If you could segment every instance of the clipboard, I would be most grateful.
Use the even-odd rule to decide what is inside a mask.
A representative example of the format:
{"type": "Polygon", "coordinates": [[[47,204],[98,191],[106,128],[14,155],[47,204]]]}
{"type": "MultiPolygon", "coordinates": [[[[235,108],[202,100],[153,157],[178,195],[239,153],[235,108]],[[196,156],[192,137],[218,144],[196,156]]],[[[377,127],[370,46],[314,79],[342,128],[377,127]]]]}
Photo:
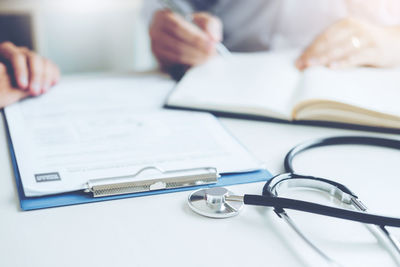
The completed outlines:
{"type": "MultiPolygon", "coordinates": [[[[136,188],[140,187],[140,182],[153,181],[150,183],[147,182],[143,187],[147,190],[138,190],[139,192],[128,193],[121,191],[121,186],[113,188],[116,184],[114,183],[99,183],[100,181],[88,181],[88,190],[71,192],[54,195],[49,195],[37,197],[27,197],[25,196],[10,134],[6,124],[7,139],[20,203],[21,210],[25,211],[49,208],[111,200],[160,194],[188,191],[203,187],[217,187],[241,184],[266,181],[272,177],[271,173],[265,169],[258,170],[249,172],[225,174],[219,175],[216,169],[211,167],[203,168],[209,172],[203,176],[199,176],[195,179],[184,181],[189,177],[185,174],[175,177],[174,183],[168,186],[166,180],[157,179],[142,181],[136,181],[136,188]],[[109,195],[100,193],[104,190],[118,190],[117,194],[109,195]],[[177,180],[183,184],[176,184],[177,180]],[[151,185],[156,186],[150,189],[151,185]]],[[[129,182],[121,182],[132,191],[129,182]]],[[[144,171],[142,168],[138,173],[133,175],[134,176],[144,171]]],[[[118,178],[125,178],[123,177],[115,177],[118,178]]]]}

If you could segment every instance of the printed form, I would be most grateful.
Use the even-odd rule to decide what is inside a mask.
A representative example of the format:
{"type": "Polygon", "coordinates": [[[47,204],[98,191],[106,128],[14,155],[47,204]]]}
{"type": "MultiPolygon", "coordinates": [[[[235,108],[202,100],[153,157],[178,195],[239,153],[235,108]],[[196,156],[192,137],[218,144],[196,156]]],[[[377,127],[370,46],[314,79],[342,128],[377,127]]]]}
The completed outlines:
{"type": "Polygon", "coordinates": [[[86,189],[88,180],[130,175],[134,174],[144,167],[157,167],[167,171],[195,168],[214,167],[221,173],[250,171],[262,168],[261,164],[221,126],[215,117],[205,113],[161,110],[158,94],[167,92],[173,86],[170,81],[145,78],[106,78],[86,81],[82,80],[65,81],[43,96],[26,100],[6,108],[5,114],[24,190],[25,196],[38,196],[86,189]]]}

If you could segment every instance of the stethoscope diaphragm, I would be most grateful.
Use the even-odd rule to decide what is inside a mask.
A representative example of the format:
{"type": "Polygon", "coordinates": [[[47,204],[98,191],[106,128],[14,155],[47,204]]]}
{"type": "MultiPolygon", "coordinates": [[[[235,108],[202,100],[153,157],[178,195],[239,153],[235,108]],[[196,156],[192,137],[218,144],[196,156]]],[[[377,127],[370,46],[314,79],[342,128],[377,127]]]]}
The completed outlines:
{"type": "Polygon", "coordinates": [[[229,196],[235,195],[230,191],[225,188],[219,187],[215,188],[210,188],[200,189],[193,192],[189,195],[188,200],[188,204],[191,209],[195,212],[199,214],[207,217],[216,218],[226,218],[236,216],[240,211],[244,205],[243,201],[233,200],[229,199],[229,196]]]}

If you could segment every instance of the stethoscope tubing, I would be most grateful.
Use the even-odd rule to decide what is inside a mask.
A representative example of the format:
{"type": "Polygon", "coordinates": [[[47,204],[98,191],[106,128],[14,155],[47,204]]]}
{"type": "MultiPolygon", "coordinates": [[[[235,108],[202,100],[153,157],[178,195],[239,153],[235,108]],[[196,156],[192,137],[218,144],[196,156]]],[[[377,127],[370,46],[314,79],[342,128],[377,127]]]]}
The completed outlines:
{"type": "Polygon", "coordinates": [[[284,167],[286,172],[291,173],[296,173],[293,167],[293,160],[295,156],[301,153],[310,149],[324,146],[343,145],[365,145],[372,146],[383,147],[400,150],[400,140],[389,139],[385,138],[376,137],[360,136],[339,136],[337,137],[323,138],[304,143],[297,146],[290,150],[287,154],[284,161],[284,167]]]}
{"type": "MultiPolygon", "coordinates": [[[[262,196],[256,195],[245,195],[244,200],[245,204],[273,207],[279,216],[279,211],[284,213],[283,208],[301,211],[359,222],[368,224],[372,224],[382,226],[387,226],[400,227],[400,218],[382,216],[359,211],[355,211],[332,207],[310,202],[290,199],[268,195],[265,191],[269,188],[264,187],[263,194],[262,196]]],[[[338,145],[364,145],[391,148],[400,150],[400,141],[398,140],[377,137],[359,136],[340,136],[338,137],[322,138],[298,145],[289,151],[286,156],[284,162],[284,167],[287,173],[294,177],[299,177],[304,176],[299,174],[294,170],[293,163],[293,159],[299,154],[310,149],[320,147],[338,145]]]]}
{"type": "Polygon", "coordinates": [[[360,223],[371,224],[381,226],[385,226],[400,227],[400,218],[382,216],[365,212],[355,211],[332,207],[310,202],[279,197],[264,196],[258,195],[244,195],[243,202],[247,205],[252,205],[268,207],[274,207],[278,214],[284,211],[281,209],[288,209],[306,212],[321,215],[337,218],[360,222],[360,223]]]}

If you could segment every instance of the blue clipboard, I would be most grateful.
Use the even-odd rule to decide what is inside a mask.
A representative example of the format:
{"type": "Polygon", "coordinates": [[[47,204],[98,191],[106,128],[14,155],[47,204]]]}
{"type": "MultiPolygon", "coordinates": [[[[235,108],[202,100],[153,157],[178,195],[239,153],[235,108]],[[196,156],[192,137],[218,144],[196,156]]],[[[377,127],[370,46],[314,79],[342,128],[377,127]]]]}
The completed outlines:
{"type": "Polygon", "coordinates": [[[222,174],[217,183],[207,185],[186,187],[162,190],[159,190],[128,194],[94,198],[89,194],[82,191],[69,192],[61,194],[36,197],[26,197],[23,188],[17,163],[13,146],[9,132],[6,120],[5,120],[8,144],[18,193],[19,197],[21,210],[25,211],[64,206],[103,201],[135,197],[147,196],[157,194],[161,194],[186,191],[207,187],[216,187],[266,181],[272,177],[269,171],[265,170],[260,170],[251,172],[228,174],[222,174]]]}

